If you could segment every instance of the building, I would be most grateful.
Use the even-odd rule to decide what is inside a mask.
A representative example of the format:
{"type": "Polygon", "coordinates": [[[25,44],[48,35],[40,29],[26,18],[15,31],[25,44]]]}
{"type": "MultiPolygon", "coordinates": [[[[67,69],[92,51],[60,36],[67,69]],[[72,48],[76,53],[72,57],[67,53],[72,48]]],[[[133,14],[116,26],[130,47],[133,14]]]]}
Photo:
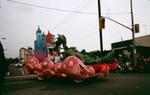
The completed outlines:
{"type": "Polygon", "coordinates": [[[19,52],[20,58],[20,62],[23,64],[25,64],[27,59],[28,51],[28,49],[24,48],[20,48],[19,52]]]}
{"type": "MultiPolygon", "coordinates": [[[[150,56],[150,35],[145,35],[147,36],[136,37],[135,40],[135,45],[136,53],[146,56],[150,56]]],[[[117,42],[111,44],[111,47],[116,49],[117,52],[120,53],[124,50],[128,50],[128,52],[132,53],[132,51],[133,43],[131,39],[129,40],[128,40],[117,42]]]]}
{"type": "Polygon", "coordinates": [[[31,47],[27,48],[22,47],[21,49],[20,47],[19,54],[20,56],[19,60],[20,58],[20,63],[25,64],[27,60],[28,55],[31,55],[33,53],[33,49],[31,47]]]}

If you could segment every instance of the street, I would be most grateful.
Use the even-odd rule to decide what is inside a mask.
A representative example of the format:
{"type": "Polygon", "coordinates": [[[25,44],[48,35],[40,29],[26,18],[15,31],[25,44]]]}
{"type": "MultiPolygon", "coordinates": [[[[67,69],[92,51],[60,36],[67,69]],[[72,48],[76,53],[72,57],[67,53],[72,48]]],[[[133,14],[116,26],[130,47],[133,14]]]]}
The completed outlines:
{"type": "Polygon", "coordinates": [[[3,95],[149,95],[150,85],[150,74],[148,73],[128,73],[124,74],[112,73],[114,74],[110,74],[107,79],[101,77],[94,79],[88,79],[81,83],[76,83],[72,81],[74,80],[68,79],[56,78],[46,79],[42,81],[37,80],[35,77],[31,78],[22,78],[6,79],[3,89],[3,95]]]}

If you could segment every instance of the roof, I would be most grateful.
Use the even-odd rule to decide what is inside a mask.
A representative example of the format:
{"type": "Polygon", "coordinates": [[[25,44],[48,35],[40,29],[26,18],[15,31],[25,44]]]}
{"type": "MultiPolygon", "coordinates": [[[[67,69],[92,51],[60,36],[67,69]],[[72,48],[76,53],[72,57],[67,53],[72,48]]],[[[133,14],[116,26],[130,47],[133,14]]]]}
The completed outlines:
{"type": "Polygon", "coordinates": [[[143,36],[135,38],[135,45],[138,46],[143,46],[150,47],[150,35],[145,35],[147,36],[143,36]]]}
{"type": "MultiPolygon", "coordinates": [[[[150,35],[146,35],[144,36],[136,37],[135,40],[135,46],[141,46],[150,47],[150,35]]],[[[124,47],[128,47],[132,46],[132,39],[131,39],[129,40],[128,40],[117,42],[111,44],[112,46],[112,48],[119,48],[124,47]]]]}

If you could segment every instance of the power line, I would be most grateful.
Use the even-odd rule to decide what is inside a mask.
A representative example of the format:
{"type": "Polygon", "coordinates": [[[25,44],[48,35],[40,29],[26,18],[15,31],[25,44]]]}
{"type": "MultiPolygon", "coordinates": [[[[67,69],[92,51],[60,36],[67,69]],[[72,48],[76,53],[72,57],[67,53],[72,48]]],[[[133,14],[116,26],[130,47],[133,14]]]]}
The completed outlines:
{"type": "MultiPolygon", "coordinates": [[[[94,14],[94,15],[98,13],[94,12],[85,12],[81,11],[69,10],[60,9],[56,8],[46,7],[32,4],[20,2],[13,0],[5,0],[12,3],[15,3],[28,6],[40,8],[45,9],[53,10],[63,12],[77,13],[82,14],[94,14]]],[[[112,13],[108,12],[110,13],[103,13],[105,16],[105,14],[108,15],[117,15],[130,14],[130,12],[124,12],[116,13],[112,13]]],[[[1,7],[1,6],[0,5],[0,7],[1,7]]]]}
{"type": "Polygon", "coordinates": [[[25,5],[28,6],[41,8],[44,9],[48,9],[57,11],[66,12],[76,13],[85,14],[97,14],[94,12],[88,12],[78,11],[70,10],[66,10],[54,8],[46,7],[32,4],[20,2],[12,0],[5,0],[9,2],[25,5]]]}
{"type": "MultiPolygon", "coordinates": [[[[69,21],[79,15],[74,15],[71,13],[64,18],[58,23],[54,26],[52,30],[56,29],[56,28],[64,26],[68,23],[69,23],[69,21]]],[[[78,9],[82,10],[84,6],[84,9],[86,5],[86,7],[90,5],[88,4],[91,4],[91,2],[89,2],[89,0],[82,0],[84,1],[80,2],[80,4],[73,9],[78,9]]],[[[91,1],[93,0],[90,0],[91,1]]]]}
{"type": "Polygon", "coordinates": [[[104,13],[105,14],[109,16],[110,15],[123,15],[130,14],[130,12],[119,12],[117,13],[106,13],[108,14],[104,13]]]}

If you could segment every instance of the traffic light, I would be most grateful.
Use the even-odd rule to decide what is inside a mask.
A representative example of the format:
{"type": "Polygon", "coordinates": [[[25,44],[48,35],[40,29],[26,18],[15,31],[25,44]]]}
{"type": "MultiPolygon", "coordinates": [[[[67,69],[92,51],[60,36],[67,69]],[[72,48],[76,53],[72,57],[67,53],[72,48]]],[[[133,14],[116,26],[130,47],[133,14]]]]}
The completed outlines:
{"type": "Polygon", "coordinates": [[[135,24],[134,27],[135,33],[139,33],[140,31],[140,29],[139,24],[135,24]]]}
{"type": "Polygon", "coordinates": [[[105,27],[105,19],[102,15],[99,19],[99,27],[100,29],[104,29],[105,27]]]}

